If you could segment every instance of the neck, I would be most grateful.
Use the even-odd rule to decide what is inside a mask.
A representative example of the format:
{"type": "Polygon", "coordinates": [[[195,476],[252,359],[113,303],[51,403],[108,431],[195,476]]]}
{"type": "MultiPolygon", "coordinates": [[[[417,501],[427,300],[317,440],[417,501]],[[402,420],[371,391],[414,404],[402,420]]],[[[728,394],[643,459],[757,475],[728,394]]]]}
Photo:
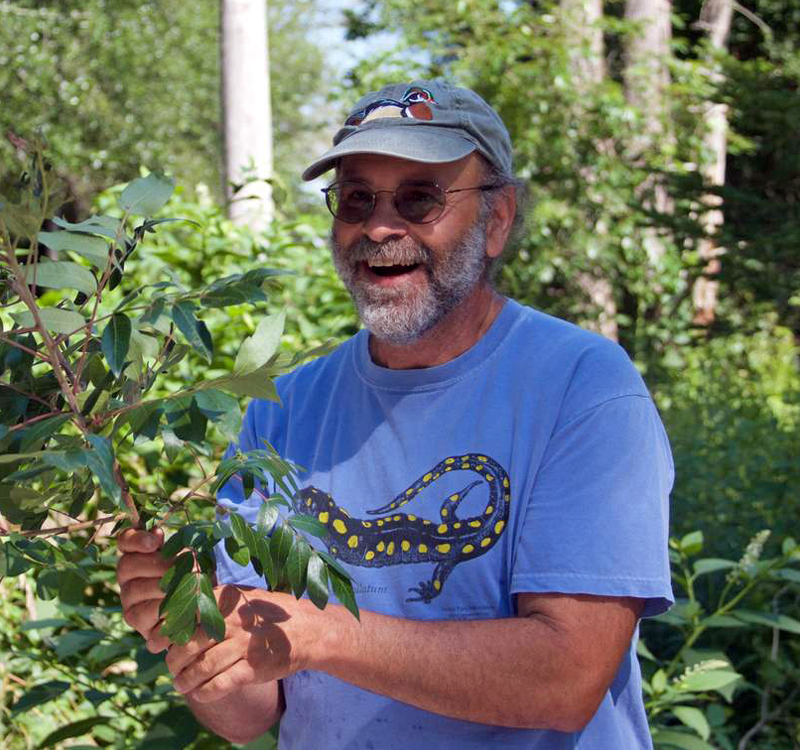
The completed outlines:
{"type": "Polygon", "coordinates": [[[437,366],[452,360],[473,346],[488,330],[502,308],[504,301],[488,284],[483,284],[435,326],[414,343],[400,345],[394,344],[370,335],[370,354],[375,364],[392,369],[417,369],[437,366]]]}

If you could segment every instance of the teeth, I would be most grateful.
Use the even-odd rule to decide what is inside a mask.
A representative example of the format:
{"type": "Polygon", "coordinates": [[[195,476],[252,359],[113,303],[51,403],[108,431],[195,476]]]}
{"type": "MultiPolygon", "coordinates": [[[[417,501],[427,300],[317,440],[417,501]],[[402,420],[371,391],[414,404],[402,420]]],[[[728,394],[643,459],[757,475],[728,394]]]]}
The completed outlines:
{"type": "Polygon", "coordinates": [[[415,263],[402,263],[396,262],[390,259],[380,258],[372,258],[367,261],[370,267],[379,267],[402,266],[412,266],[417,264],[415,263]]]}

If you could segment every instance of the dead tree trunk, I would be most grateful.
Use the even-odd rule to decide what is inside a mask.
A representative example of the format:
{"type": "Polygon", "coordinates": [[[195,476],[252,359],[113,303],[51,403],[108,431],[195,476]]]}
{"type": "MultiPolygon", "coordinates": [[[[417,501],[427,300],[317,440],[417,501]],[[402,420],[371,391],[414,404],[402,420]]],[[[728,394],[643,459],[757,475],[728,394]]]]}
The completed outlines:
{"type": "MultiPolygon", "coordinates": [[[[699,245],[699,254],[705,265],[702,276],[695,281],[692,292],[695,324],[707,326],[714,321],[717,303],[719,282],[716,277],[721,269],[720,258],[726,250],[718,245],[717,237],[724,221],[720,196],[710,192],[703,199],[704,209],[701,220],[705,235],[699,245]]],[[[727,141],[727,105],[717,102],[710,102],[704,107],[703,116],[705,123],[704,152],[701,169],[705,183],[712,187],[719,187],[725,184],[727,141]]],[[[708,57],[707,76],[717,85],[723,81],[723,75],[713,57],[714,51],[726,50],[733,9],[732,0],[706,0],[702,8],[698,26],[706,31],[711,53],[708,57]]]]}
{"type": "Polygon", "coordinates": [[[221,49],[222,97],[226,193],[229,200],[228,216],[235,222],[261,230],[268,225],[273,215],[272,191],[270,181],[273,171],[272,133],[268,42],[267,0],[222,0],[220,8],[221,18],[221,49]]]}

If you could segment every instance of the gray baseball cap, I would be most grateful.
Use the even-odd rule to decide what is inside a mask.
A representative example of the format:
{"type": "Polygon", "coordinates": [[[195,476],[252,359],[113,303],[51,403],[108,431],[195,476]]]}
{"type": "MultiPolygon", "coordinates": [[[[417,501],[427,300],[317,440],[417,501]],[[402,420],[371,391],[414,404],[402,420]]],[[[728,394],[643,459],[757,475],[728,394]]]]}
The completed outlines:
{"type": "Polygon", "coordinates": [[[478,95],[470,90],[453,86],[441,80],[419,81],[389,85],[360,99],[333,140],[334,146],[311,164],[302,174],[303,180],[312,180],[334,167],[342,156],[358,154],[378,154],[427,163],[444,163],[459,160],[476,150],[494,166],[507,174],[512,173],[512,152],[509,134],[498,114],[478,95]]]}

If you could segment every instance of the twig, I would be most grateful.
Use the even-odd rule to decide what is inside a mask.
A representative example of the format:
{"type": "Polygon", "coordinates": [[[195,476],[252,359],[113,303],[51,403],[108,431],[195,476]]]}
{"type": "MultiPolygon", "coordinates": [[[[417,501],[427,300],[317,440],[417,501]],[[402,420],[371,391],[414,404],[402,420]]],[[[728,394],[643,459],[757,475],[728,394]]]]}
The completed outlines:
{"type": "Polygon", "coordinates": [[[763,703],[762,706],[762,715],[758,722],[746,732],[737,746],[737,750],[745,750],[751,739],[767,725],[771,721],[778,717],[788,705],[794,705],[795,698],[800,692],[800,688],[795,687],[784,701],[771,712],[763,716],[763,703]]]}
{"type": "MultiPolygon", "coordinates": [[[[3,387],[7,388],[26,397],[38,402],[47,407],[52,408],[52,404],[40,397],[26,391],[10,383],[2,383],[3,387]]],[[[12,431],[20,427],[27,425],[30,422],[24,422],[19,425],[16,425],[9,430],[12,431]]],[[[58,412],[54,412],[55,414],[66,413],[60,411],[58,412]]],[[[52,416],[52,413],[47,416],[52,416]]]]}
{"type": "MultiPolygon", "coordinates": [[[[96,526],[100,526],[110,522],[116,522],[127,517],[127,514],[121,513],[113,516],[109,516],[54,528],[14,532],[26,537],[41,537],[65,533],[70,534],[82,530],[96,526]]],[[[10,530],[3,529],[3,535],[10,534],[10,530]]]]}

